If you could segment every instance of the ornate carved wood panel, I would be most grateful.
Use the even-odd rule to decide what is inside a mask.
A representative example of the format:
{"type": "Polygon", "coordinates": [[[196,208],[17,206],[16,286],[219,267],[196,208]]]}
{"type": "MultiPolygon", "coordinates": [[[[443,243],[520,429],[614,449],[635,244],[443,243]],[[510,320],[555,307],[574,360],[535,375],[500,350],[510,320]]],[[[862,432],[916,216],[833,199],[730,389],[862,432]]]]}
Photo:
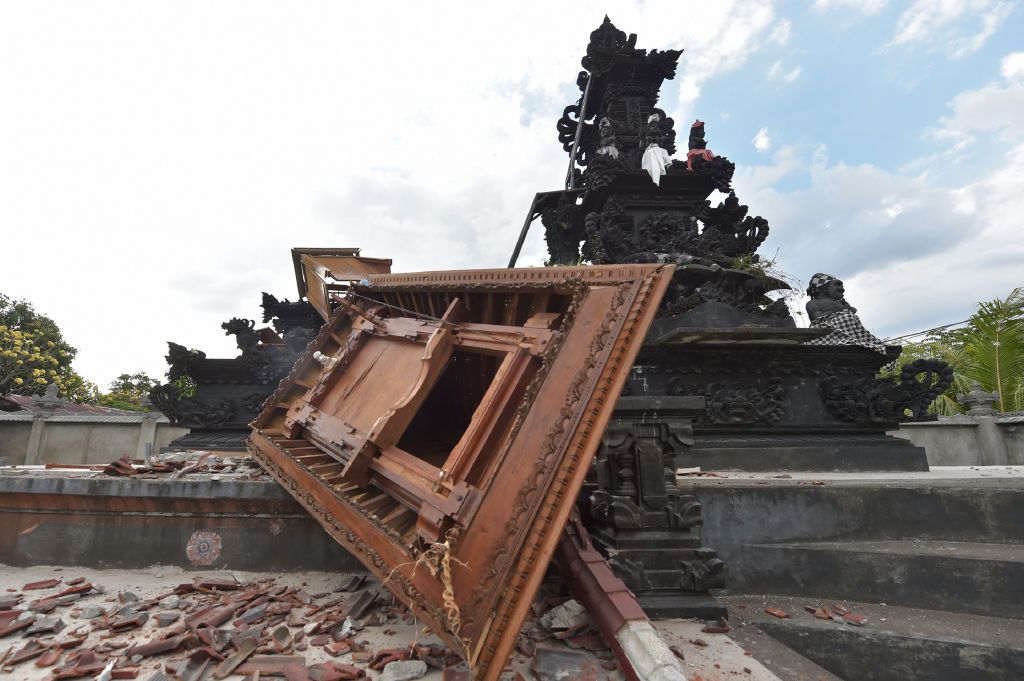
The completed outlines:
{"type": "Polygon", "coordinates": [[[349,294],[253,424],[250,448],[255,456],[324,526],[328,532],[382,579],[385,585],[473,666],[475,679],[498,679],[657,306],[672,276],[673,266],[633,265],[442,272],[375,276],[349,294]]]}

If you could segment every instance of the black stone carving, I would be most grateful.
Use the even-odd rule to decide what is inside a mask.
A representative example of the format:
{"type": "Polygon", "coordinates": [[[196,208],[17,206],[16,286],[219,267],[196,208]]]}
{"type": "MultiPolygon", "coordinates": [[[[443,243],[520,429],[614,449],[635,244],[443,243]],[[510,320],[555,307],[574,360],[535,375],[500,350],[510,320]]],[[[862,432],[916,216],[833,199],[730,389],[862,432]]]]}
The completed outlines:
{"type": "Polygon", "coordinates": [[[898,381],[876,378],[881,368],[899,358],[900,348],[891,345],[884,355],[858,345],[815,346],[785,341],[785,336],[812,332],[806,329],[772,330],[781,338],[774,342],[757,342],[756,330],[749,330],[750,338],[744,339],[737,330],[728,331],[734,342],[721,346],[714,335],[708,340],[648,344],[642,349],[627,387],[628,394],[653,396],[689,393],[706,396],[708,406],[703,414],[694,418],[694,446],[682,448],[675,464],[682,466],[699,466],[706,470],[729,469],[773,471],[797,470],[928,470],[924,451],[905,440],[885,435],[901,421],[932,418],[926,411],[931,401],[944,390],[952,376],[948,366],[933,360],[921,360],[908,365],[898,381]]]}
{"type": "MultiPolygon", "coordinates": [[[[706,124],[698,119],[690,126],[685,156],[663,166],[660,152],[649,156],[650,174],[643,167],[644,154],[656,145],[672,156],[677,153],[675,123],[658,105],[659,87],[674,75],[681,52],[638,49],[636,35],[627,35],[606,20],[592,34],[577,82],[581,95],[557,122],[558,140],[571,158],[565,191],[539,193],[533,204],[542,216],[551,264],[673,263],[676,270],[594,464],[594,486],[581,500],[595,542],[606,551],[613,566],[651,612],[674,616],[694,610],[680,604],[680,595],[722,585],[725,567],[712,551],[700,546],[701,505],[676,487],[674,466],[758,470],[927,470],[924,450],[885,433],[902,418],[924,418],[928,404],[947,384],[947,369],[935,362],[912,365],[898,382],[876,379],[881,366],[898,359],[900,348],[884,346],[805,344],[833,333],[833,328],[798,329],[780,292],[789,289],[755,253],[770,233],[766,219],[749,213],[731,187],[736,165],[709,149],[706,124]],[[706,408],[691,413],[670,408],[673,400],[690,399],[703,396],[706,408]],[[709,198],[716,189],[727,196],[714,206],[709,198]]],[[[822,280],[808,312],[855,314],[843,298],[842,286],[822,280]]]]}
{"type": "Polygon", "coordinates": [[[182,395],[182,391],[173,384],[163,384],[154,387],[149,394],[150,399],[157,409],[168,417],[174,425],[191,428],[206,429],[223,427],[231,422],[235,412],[232,401],[224,400],[214,403],[182,395]]]}
{"type": "Polygon", "coordinates": [[[657,104],[662,81],[674,77],[680,50],[638,50],[635,35],[628,36],[606,19],[592,34],[579,78],[580,100],[566,109],[557,125],[559,141],[572,158],[571,184],[584,192],[568,191],[541,213],[551,264],[665,262],[678,264],[677,275],[659,313],[662,318],[681,315],[711,301],[722,302],[750,314],[776,321],[776,325],[794,326],[786,305],[769,299],[766,294],[789,286],[761,272],[756,250],[769,233],[767,220],[750,215],[730,187],[735,165],[707,150],[704,122],[696,121],[691,127],[686,158],[671,162],[656,184],[642,166],[644,153],[654,144],[670,155],[677,153],[675,123],[657,104]],[[729,195],[714,207],[708,197],[715,188],[729,195]]]}
{"type": "Polygon", "coordinates": [[[785,388],[782,379],[777,377],[759,378],[755,381],[721,381],[694,383],[683,377],[673,377],[669,382],[670,393],[676,395],[703,395],[706,402],[706,410],[693,421],[698,424],[773,424],[781,419],[785,402],[785,388]]]}
{"type": "MultiPolygon", "coordinates": [[[[703,400],[699,397],[641,397],[625,396],[620,398],[612,421],[607,429],[594,465],[595,486],[586,502],[591,535],[596,544],[610,556],[610,565],[645,605],[652,605],[662,614],[692,612],[693,599],[709,589],[723,586],[724,565],[713,552],[700,546],[701,505],[694,496],[680,492],[676,483],[674,460],[685,449],[694,443],[690,418],[702,412],[703,400]]],[[[701,608],[716,607],[703,600],[701,608]]]]}
{"type": "Polygon", "coordinates": [[[945,361],[931,359],[919,359],[903,367],[898,383],[886,378],[843,378],[831,376],[822,379],[819,384],[823,402],[830,413],[840,420],[852,423],[865,422],[888,424],[909,421],[928,421],[937,419],[937,415],[927,413],[928,406],[953,383],[953,370],[945,361]]]}
{"type": "Polygon", "coordinates": [[[263,323],[271,323],[275,331],[280,335],[286,346],[294,353],[302,353],[315,336],[323,322],[317,311],[310,305],[304,301],[290,301],[286,299],[281,301],[271,294],[262,292],[263,323]]]}
{"type": "MultiPolygon", "coordinates": [[[[234,335],[241,354],[239,358],[248,368],[253,380],[258,384],[274,386],[288,374],[298,355],[305,350],[308,340],[298,348],[294,348],[286,343],[262,343],[255,329],[255,321],[246,319],[234,318],[221,325],[227,335],[234,335]]],[[[307,338],[311,339],[315,333],[314,329],[291,328],[289,332],[293,340],[293,344],[307,338]]],[[[317,314],[316,319],[321,320],[317,314]]]]}
{"type": "Polygon", "coordinates": [[[187,348],[177,343],[168,342],[169,351],[166,359],[169,365],[168,378],[172,381],[176,381],[190,375],[194,366],[206,359],[206,354],[201,351],[187,348]]]}
{"type": "Polygon", "coordinates": [[[169,342],[167,383],[154,387],[150,394],[151,402],[177,426],[190,428],[194,431],[179,443],[182,447],[195,448],[208,444],[210,448],[244,450],[249,424],[280,380],[284,378],[322,324],[322,319],[307,302],[280,301],[269,293],[263,293],[263,321],[272,323],[274,330],[257,328],[254,319],[233,318],[221,325],[227,335],[234,335],[240,354],[234,359],[209,359],[203,351],[188,349],[177,343],[169,342]]]}
{"type": "Polygon", "coordinates": [[[714,550],[702,548],[696,551],[695,559],[683,562],[683,572],[680,583],[680,588],[689,591],[703,591],[715,588],[723,588],[725,581],[725,572],[726,564],[719,558],[714,550]]]}

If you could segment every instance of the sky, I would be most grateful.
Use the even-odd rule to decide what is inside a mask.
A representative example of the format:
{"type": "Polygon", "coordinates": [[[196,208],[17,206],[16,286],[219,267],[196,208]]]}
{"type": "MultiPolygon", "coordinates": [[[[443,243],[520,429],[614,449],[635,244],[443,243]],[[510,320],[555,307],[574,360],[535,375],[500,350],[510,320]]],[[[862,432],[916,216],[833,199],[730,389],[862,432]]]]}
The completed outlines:
{"type": "MultiPolygon", "coordinates": [[[[8,2],[0,2],[0,291],[52,317],[79,352],[75,367],[103,387],[121,372],[165,373],[166,340],[201,349],[214,358],[238,354],[219,326],[231,317],[260,318],[261,291],[296,298],[291,247],[360,247],[365,256],[393,258],[395,272],[505,266],[535,192],[561,189],[568,159],[556,139],[555,120],[580,94],[574,82],[590,35],[606,14],[642,48],[684,49],[677,77],[662,88],[661,106],[673,117],[682,140],[694,116],[706,121],[708,148],[738,164],[733,184],[740,201],[768,220],[772,231],[759,252],[802,285],[817,271],[839,275],[867,327],[885,338],[964,320],[976,305],[1024,283],[1024,0],[818,0],[814,2],[466,2],[8,2]]],[[[539,221],[525,246],[520,265],[539,265],[546,255],[539,221]]]]}

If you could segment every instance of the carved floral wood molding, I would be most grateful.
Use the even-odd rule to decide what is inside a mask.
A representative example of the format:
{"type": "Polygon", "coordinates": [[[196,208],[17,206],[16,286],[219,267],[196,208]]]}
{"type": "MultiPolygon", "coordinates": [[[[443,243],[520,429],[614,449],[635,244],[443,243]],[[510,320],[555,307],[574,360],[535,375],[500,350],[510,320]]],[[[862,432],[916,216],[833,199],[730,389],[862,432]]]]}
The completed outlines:
{"type": "Polygon", "coordinates": [[[372,276],[347,297],[254,421],[250,447],[257,460],[343,545],[472,666],[475,679],[497,680],[512,648],[640,346],[673,273],[671,265],[614,266],[487,270],[372,276]]]}

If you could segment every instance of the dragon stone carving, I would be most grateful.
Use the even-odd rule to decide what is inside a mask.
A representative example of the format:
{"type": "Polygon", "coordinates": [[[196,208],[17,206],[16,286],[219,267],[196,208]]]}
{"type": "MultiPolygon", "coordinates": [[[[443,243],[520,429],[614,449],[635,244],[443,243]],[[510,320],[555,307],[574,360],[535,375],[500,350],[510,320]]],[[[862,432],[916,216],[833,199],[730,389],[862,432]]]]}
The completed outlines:
{"type": "Polygon", "coordinates": [[[934,359],[919,359],[903,367],[898,382],[888,378],[848,378],[833,376],[822,379],[818,384],[824,405],[836,419],[848,422],[895,423],[907,421],[922,421],[937,420],[937,415],[927,413],[929,405],[952,384],[953,370],[946,362],[934,359]]]}
{"type": "Polygon", "coordinates": [[[273,340],[273,333],[265,343],[254,320],[234,317],[220,325],[227,335],[233,335],[240,353],[234,360],[208,359],[204,352],[190,349],[173,342],[169,343],[167,383],[154,387],[150,393],[152,403],[176,425],[202,430],[239,430],[240,441],[244,440],[244,427],[259,411],[263,403],[280,380],[287,375],[297,358],[322,325],[322,319],[308,303],[279,300],[271,294],[263,293],[263,321],[272,323],[282,341],[273,340]]]}

